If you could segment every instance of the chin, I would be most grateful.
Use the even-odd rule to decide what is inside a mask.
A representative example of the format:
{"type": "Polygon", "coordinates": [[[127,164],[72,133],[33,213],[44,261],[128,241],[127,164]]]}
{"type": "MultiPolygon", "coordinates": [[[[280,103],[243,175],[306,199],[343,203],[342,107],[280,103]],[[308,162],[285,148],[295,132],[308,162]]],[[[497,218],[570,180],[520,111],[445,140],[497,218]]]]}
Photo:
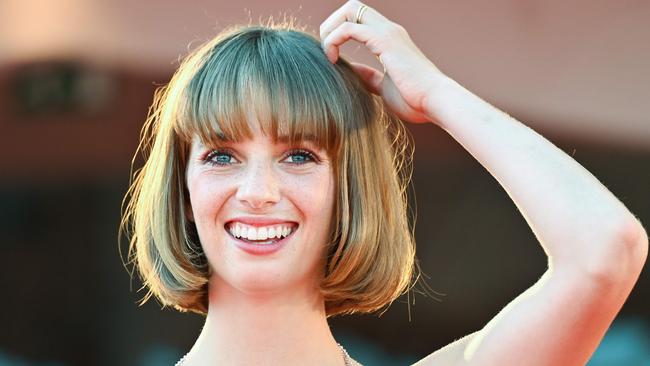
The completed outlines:
{"type": "Polygon", "coordinates": [[[231,270],[213,272],[210,282],[214,282],[220,286],[224,286],[243,293],[249,294],[274,292],[290,286],[292,281],[285,269],[267,268],[271,266],[249,265],[243,265],[231,270]]]}
{"type": "Polygon", "coordinates": [[[220,274],[213,273],[213,277],[209,280],[213,282],[215,275],[219,276],[218,283],[230,288],[235,291],[251,296],[260,295],[270,295],[276,293],[294,292],[306,287],[307,283],[316,281],[309,281],[308,278],[313,276],[300,276],[295,272],[287,272],[287,265],[274,268],[269,268],[272,266],[261,266],[247,266],[239,267],[236,271],[220,274]]]}

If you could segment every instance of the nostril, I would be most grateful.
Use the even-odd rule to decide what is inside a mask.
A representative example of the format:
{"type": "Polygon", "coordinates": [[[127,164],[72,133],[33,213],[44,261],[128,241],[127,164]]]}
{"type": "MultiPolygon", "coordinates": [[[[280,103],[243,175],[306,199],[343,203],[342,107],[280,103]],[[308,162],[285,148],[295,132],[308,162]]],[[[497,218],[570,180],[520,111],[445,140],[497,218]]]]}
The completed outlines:
{"type": "Polygon", "coordinates": [[[280,199],[280,194],[276,190],[262,189],[251,191],[249,190],[245,191],[241,190],[236,194],[236,198],[242,202],[246,202],[250,207],[255,208],[261,208],[267,205],[277,203],[280,199]]]}

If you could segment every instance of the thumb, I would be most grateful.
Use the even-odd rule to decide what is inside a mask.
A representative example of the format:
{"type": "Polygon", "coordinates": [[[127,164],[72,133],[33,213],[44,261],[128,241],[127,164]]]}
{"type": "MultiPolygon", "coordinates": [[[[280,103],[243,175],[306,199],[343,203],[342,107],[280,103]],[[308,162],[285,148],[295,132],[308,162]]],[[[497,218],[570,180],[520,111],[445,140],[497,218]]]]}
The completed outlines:
{"type": "Polygon", "coordinates": [[[361,78],[364,82],[365,86],[369,89],[370,92],[374,94],[381,95],[381,87],[384,76],[384,74],[378,70],[362,63],[350,62],[353,69],[361,78]]]}

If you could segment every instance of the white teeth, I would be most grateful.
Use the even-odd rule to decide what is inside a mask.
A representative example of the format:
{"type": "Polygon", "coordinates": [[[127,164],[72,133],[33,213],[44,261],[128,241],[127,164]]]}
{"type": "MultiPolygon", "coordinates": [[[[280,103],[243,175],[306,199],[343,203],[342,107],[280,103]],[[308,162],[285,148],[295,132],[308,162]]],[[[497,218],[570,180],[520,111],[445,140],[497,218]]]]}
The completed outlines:
{"type": "Polygon", "coordinates": [[[240,228],[240,232],[238,237],[246,237],[247,233],[247,228],[239,225],[238,223],[237,226],[238,227],[240,228]]]}
{"type": "Polygon", "coordinates": [[[289,235],[293,231],[293,227],[289,225],[280,225],[261,227],[250,226],[240,223],[233,223],[228,226],[228,230],[234,237],[243,238],[250,240],[264,240],[278,238],[283,238],[289,235]]]}
{"type": "Polygon", "coordinates": [[[266,227],[261,227],[257,229],[257,239],[260,240],[264,240],[268,238],[268,231],[266,227]]]}

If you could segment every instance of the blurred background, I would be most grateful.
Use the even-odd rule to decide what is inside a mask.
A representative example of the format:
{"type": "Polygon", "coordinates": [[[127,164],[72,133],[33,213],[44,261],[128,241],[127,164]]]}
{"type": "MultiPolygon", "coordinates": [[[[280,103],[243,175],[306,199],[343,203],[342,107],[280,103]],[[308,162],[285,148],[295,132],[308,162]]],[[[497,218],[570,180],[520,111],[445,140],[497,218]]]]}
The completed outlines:
{"type": "MultiPolygon", "coordinates": [[[[132,157],[155,89],[166,83],[186,52],[232,23],[295,17],[317,35],[320,23],[344,2],[340,1],[100,0],[0,0],[0,297],[0,365],[172,365],[193,345],[202,325],[203,317],[163,309],[154,299],[139,308],[137,301],[144,295],[137,277],[131,280],[118,251],[117,236],[122,198],[127,190],[132,157]]],[[[542,134],[597,176],[648,228],[650,216],[650,1],[623,1],[495,0],[488,2],[460,1],[373,1],[366,2],[407,29],[413,40],[439,68],[464,86],[542,134]]],[[[434,125],[408,125],[415,138],[414,184],[418,215],[416,230],[419,262],[430,286],[440,294],[433,298],[412,292],[410,310],[405,297],[399,299],[383,314],[331,318],[334,335],[358,361],[368,365],[408,365],[452,341],[483,327],[499,310],[538,279],[545,270],[546,258],[530,229],[499,183],[451,137],[434,125]]],[[[650,277],[647,266],[632,293],[588,365],[650,365],[650,277]]],[[[352,40],[342,48],[343,57],[380,67],[371,54],[352,40]]]]}

